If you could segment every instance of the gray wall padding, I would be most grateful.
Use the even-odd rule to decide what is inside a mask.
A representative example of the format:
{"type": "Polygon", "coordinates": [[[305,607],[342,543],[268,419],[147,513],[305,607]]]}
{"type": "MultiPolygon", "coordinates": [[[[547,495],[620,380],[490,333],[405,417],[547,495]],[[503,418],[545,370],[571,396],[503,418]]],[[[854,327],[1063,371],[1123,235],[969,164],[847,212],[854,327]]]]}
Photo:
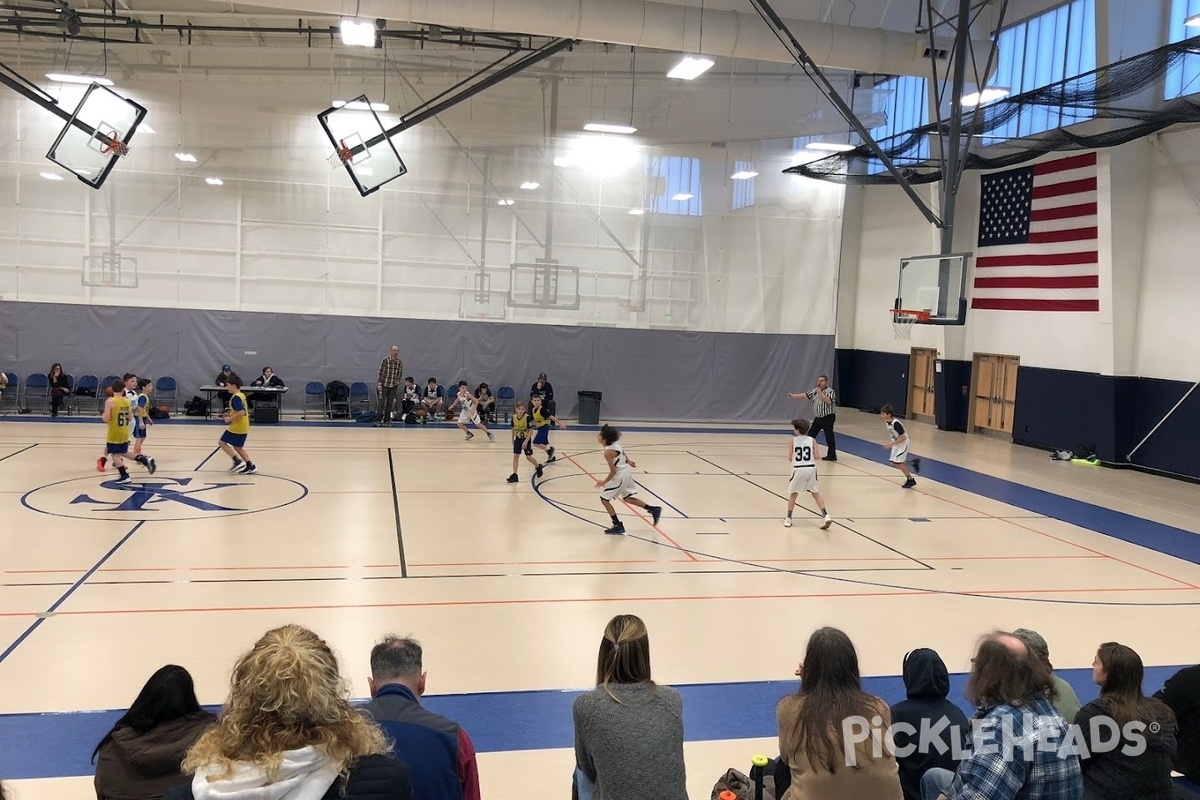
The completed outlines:
{"type": "Polygon", "coordinates": [[[130,371],[153,378],[172,374],[180,384],[181,403],[214,378],[223,363],[230,363],[247,382],[258,375],[262,366],[269,363],[290,387],[284,409],[300,409],[306,381],[364,380],[373,388],[378,366],[391,344],[399,345],[405,371],[421,384],[432,375],[448,386],[460,379],[514,387],[524,397],[539,372],[548,373],[562,416],[575,417],[578,390],[603,391],[601,414],[604,419],[723,421],[789,419],[802,409],[784,393],[812,385],[817,374],[833,372],[833,335],[783,335],[577,327],[450,320],[383,319],[312,315],[6,302],[0,304],[0,369],[21,373],[45,372],[53,361],[62,362],[67,373],[104,376],[130,371]]]}

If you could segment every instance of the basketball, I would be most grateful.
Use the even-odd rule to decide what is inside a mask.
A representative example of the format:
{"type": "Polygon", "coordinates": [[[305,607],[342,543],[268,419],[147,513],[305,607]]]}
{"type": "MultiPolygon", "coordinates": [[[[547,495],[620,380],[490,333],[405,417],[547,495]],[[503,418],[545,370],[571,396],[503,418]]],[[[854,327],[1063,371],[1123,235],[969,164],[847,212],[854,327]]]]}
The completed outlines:
{"type": "Polygon", "coordinates": [[[114,395],[113,391],[111,387],[112,386],[109,386],[104,389],[106,396],[111,397],[114,395]]]}

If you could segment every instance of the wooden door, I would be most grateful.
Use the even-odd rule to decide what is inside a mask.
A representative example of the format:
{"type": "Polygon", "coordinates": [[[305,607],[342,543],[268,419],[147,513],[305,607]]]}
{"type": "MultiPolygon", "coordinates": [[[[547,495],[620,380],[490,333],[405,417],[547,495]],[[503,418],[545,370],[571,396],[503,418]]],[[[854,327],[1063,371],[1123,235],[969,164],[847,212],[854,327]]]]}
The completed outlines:
{"type": "Polygon", "coordinates": [[[972,401],[972,429],[979,432],[991,432],[1012,435],[1013,423],[1019,357],[988,354],[977,354],[974,359],[972,401]]]}
{"type": "Polygon", "coordinates": [[[910,356],[909,383],[909,400],[910,418],[920,416],[932,418],[935,414],[935,389],[934,385],[937,350],[928,348],[912,348],[910,356]]]}

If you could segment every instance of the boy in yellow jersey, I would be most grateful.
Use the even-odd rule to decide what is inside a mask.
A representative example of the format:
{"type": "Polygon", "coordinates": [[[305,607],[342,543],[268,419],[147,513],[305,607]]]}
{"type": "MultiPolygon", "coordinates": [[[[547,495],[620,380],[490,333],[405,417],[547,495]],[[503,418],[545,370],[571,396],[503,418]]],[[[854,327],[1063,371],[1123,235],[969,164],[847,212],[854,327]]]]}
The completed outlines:
{"type": "Polygon", "coordinates": [[[512,419],[512,436],[513,448],[512,473],[506,481],[510,483],[516,483],[519,479],[517,472],[521,453],[523,452],[527,460],[534,465],[540,475],[541,467],[532,454],[532,444],[529,434],[529,425],[530,419],[526,411],[525,402],[517,402],[514,407],[514,413],[512,419]]]}
{"type": "Polygon", "coordinates": [[[226,384],[230,391],[230,406],[222,416],[222,420],[228,426],[221,438],[219,444],[220,449],[232,458],[232,465],[229,471],[240,474],[255,474],[257,470],[244,448],[250,427],[246,397],[241,390],[242,382],[239,376],[234,374],[226,378],[226,384]]]}
{"type": "Polygon", "coordinates": [[[129,483],[131,479],[122,457],[128,452],[129,440],[133,422],[131,401],[123,394],[124,386],[123,381],[115,380],[112,384],[113,395],[106,400],[102,416],[103,420],[106,424],[106,455],[112,459],[113,466],[117,468],[119,477],[116,483],[121,484],[129,483]]]}
{"type": "MultiPolygon", "coordinates": [[[[548,457],[545,464],[552,463],[555,459],[555,449],[549,445],[549,428],[552,423],[561,429],[566,429],[566,425],[559,420],[543,405],[544,401],[541,396],[536,394],[531,397],[532,407],[530,414],[532,426],[535,430],[532,445],[547,452],[548,457]]],[[[539,464],[536,470],[536,477],[542,477],[544,464],[539,464]]]]}

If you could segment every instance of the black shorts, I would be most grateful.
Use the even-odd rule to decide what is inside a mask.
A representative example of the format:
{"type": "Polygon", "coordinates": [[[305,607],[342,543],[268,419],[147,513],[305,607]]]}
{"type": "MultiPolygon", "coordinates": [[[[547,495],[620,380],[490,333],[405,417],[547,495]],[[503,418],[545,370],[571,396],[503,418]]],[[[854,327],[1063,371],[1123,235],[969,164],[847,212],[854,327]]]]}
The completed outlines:
{"type": "Polygon", "coordinates": [[[527,435],[526,437],[513,439],[513,454],[519,454],[523,451],[527,455],[532,455],[532,443],[530,438],[527,435]]]}

